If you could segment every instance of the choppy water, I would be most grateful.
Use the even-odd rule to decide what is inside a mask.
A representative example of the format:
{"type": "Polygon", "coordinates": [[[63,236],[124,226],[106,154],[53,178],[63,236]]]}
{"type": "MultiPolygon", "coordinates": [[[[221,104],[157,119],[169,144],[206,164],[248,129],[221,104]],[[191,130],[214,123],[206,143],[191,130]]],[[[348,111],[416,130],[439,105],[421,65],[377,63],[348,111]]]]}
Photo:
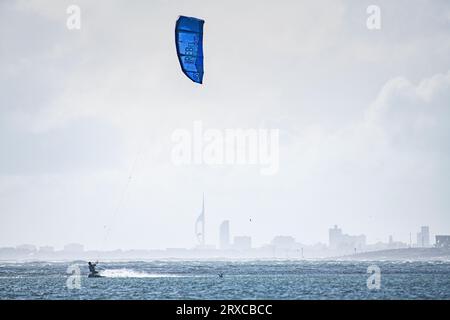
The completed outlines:
{"type": "Polygon", "coordinates": [[[450,299],[450,262],[331,262],[267,261],[229,262],[221,261],[156,261],[144,262],[100,263],[103,278],[88,279],[86,262],[60,263],[0,263],[0,299],[450,299]],[[381,288],[377,290],[369,290],[367,286],[367,267],[374,264],[381,268],[381,288]],[[67,268],[76,263],[81,269],[80,284],[82,288],[69,290],[66,283],[68,279],[67,268]],[[223,279],[218,277],[218,273],[224,273],[223,279]]]}

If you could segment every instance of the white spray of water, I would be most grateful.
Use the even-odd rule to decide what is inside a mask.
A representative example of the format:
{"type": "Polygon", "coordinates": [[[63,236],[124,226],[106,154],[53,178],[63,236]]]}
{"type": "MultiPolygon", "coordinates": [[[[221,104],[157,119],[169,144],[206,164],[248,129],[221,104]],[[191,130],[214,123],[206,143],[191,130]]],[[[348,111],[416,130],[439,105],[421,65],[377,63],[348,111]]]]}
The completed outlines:
{"type": "Polygon", "coordinates": [[[154,274],[143,272],[136,271],[128,269],[105,269],[107,270],[100,271],[100,275],[104,277],[113,278],[161,278],[174,277],[178,277],[177,275],[165,274],[154,274]]]}

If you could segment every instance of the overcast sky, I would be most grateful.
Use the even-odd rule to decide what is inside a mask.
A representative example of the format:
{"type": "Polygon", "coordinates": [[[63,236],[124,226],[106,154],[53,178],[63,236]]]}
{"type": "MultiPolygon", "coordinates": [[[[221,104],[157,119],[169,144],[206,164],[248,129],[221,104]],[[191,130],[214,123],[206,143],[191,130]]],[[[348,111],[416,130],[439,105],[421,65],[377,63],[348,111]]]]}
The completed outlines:
{"type": "Polygon", "coordinates": [[[80,242],[89,249],[191,247],[195,245],[194,223],[200,211],[202,195],[205,191],[207,243],[217,244],[219,222],[230,219],[232,235],[251,235],[256,246],[268,242],[276,235],[292,235],[302,243],[327,242],[328,228],[337,223],[348,234],[367,234],[369,242],[386,241],[389,235],[408,243],[410,231],[415,235],[421,225],[429,225],[433,234],[450,234],[450,4],[449,0],[293,1],[228,1],[22,0],[0,0],[0,247],[25,243],[60,247],[69,242],[80,242]],[[172,132],[180,128],[191,130],[195,120],[201,120],[205,129],[254,128],[280,129],[280,162],[278,175],[262,176],[258,166],[176,166],[171,162],[172,132]],[[181,73],[175,51],[174,26],[179,14],[204,18],[205,84],[196,86],[181,73]],[[381,30],[368,30],[366,8],[373,3],[381,7],[381,30]],[[81,7],[81,30],[67,30],[67,8],[72,3],[81,7]]]}

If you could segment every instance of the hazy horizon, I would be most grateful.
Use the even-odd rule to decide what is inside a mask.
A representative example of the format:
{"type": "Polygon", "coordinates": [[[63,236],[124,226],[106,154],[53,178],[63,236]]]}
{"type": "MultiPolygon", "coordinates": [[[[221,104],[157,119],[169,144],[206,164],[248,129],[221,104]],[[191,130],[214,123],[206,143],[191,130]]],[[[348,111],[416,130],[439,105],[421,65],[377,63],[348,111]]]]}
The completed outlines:
{"type": "Polygon", "coordinates": [[[430,226],[430,234],[450,234],[450,103],[450,1],[356,0],[208,2],[204,1],[98,1],[6,0],[0,2],[0,145],[0,247],[28,243],[40,246],[49,245],[59,248],[69,243],[82,243],[86,249],[157,249],[196,246],[194,224],[201,211],[203,192],[205,196],[207,244],[218,244],[220,222],[230,220],[231,236],[251,235],[254,247],[269,243],[276,235],[288,235],[305,244],[328,243],[328,229],[337,224],[349,235],[367,234],[367,242],[387,241],[389,235],[408,244],[423,225],[430,226]],[[279,171],[273,175],[261,175],[259,165],[174,165],[171,158],[174,130],[192,130],[197,120],[207,129],[279,129],[279,171]],[[205,84],[196,86],[181,73],[175,50],[174,27],[179,14],[204,18],[205,84]],[[81,8],[81,30],[67,30],[67,6],[74,4],[81,8]],[[367,6],[375,4],[381,8],[381,30],[367,29],[367,6]]]}

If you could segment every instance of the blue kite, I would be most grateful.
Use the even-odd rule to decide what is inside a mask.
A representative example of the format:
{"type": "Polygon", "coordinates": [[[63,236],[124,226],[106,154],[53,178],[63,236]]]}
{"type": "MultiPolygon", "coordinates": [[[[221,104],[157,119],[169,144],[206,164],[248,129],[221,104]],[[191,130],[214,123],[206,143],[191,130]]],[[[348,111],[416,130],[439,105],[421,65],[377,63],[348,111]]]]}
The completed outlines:
{"type": "Polygon", "coordinates": [[[177,55],[183,72],[188,78],[197,83],[202,84],[204,72],[203,59],[203,30],[204,20],[191,17],[180,16],[176,23],[175,36],[177,55]]]}

